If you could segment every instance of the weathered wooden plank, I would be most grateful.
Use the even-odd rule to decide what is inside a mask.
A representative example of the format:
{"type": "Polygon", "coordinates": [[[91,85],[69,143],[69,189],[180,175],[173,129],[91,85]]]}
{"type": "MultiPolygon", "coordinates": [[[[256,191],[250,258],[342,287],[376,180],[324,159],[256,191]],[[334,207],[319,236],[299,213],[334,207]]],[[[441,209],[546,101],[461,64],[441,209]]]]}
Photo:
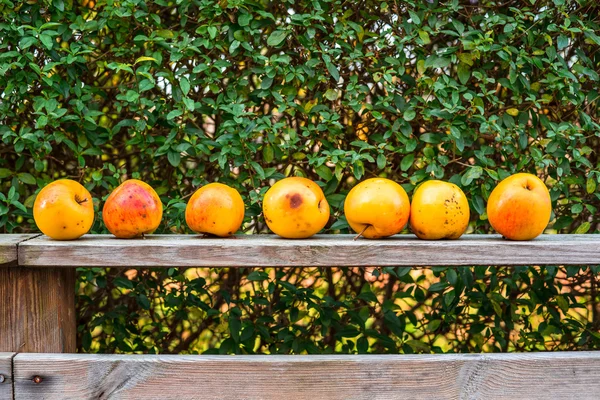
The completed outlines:
{"type": "Polygon", "coordinates": [[[13,399],[12,374],[12,359],[15,354],[13,353],[6,353],[0,352],[0,399],[13,399]]]}
{"type": "Polygon", "coordinates": [[[0,351],[23,352],[76,352],[75,281],[75,269],[6,267],[0,267],[0,351]]]}
{"type": "Polygon", "coordinates": [[[411,235],[400,235],[380,240],[361,239],[353,241],[353,235],[320,235],[304,240],[289,240],[270,235],[244,235],[227,239],[205,238],[195,235],[150,235],[145,239],[117,239],[110,235],[86,235],[79,240],[66,242],[54,241],[44,236],[27,241],[19,246],[19,264],[26,266],[49,266],[72,267],[84,266],[145,267],[194,266],[198,267],[295,266],[377,266],[488,265],[581,265],[600,264],[600,235],[544,235],[532,241],[521,242],[507,241],[496,235],[464,235],[461,239],[452,241],[422,241],[411,235]]]}
{"type": "Polygon", "coordinates": [[[17,248],[18,244],[26,240],[39,236],[39,234],[0,234],[0,265],[11,264],[15,264],[18,258],[17,253],[18,255],[17,248]]]}
{"type": "Polygon", "coordinates": [[[564,352],[559,353],[423,355],[372,355],[350,356],[343,355],[295,356],[187,356],[159,355],[95,355],[75,354],[63,355],[35,354],[19,354],[14,358],[15,399],[181,399],[227,399],[231,398],[258,399],[432,399],[597,399],[600,392],[600,352],[564,352]]]}

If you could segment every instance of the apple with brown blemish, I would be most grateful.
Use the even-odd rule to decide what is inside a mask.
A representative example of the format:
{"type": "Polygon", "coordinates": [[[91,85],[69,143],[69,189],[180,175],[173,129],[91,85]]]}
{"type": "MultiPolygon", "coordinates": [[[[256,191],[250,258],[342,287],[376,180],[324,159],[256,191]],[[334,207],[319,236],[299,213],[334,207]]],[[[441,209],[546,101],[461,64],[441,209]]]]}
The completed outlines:
{"type": "Polygon", "coordinates": [[[321,188],[314,181],[301,177],[290,177],[277,182],[266,192],[263,202],[263,214],[268,227],[277,235],[287,238],[308,238],[323,229],[329,220],[330,210],[329,205],[321,188]]]}
{"type": "Polygon", "coordinates": [[[142,181],[134,179],[131,179],[124,182],[111,193],[104,204],[102,216],[105,225],[110,232],[118,238],[129,238],[142,237],[146,234],[153,233],[159,225],[162,218],[162,204],[155,190],[149,185],[142,181]]]}

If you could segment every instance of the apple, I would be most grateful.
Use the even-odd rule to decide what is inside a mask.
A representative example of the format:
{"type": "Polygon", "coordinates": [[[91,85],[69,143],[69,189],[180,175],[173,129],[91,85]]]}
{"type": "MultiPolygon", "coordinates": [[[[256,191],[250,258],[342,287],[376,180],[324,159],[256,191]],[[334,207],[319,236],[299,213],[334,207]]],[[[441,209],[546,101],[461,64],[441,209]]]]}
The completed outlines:
{"type": "Polygon", "coordinates": [[[301,177],[289,177],[276,182],[265,194],[263,202],[263,214],[268,227],[279,236],[287,238],[306,238],[312,236],[324,228],[329,219],[330,211],[329,205],[322,190],[316,183],[309,179],[301,177]]]}
{"type": "Polygon", "coordinates": [[[487,205],[487,213],[488,219],[493,228],[505,238],[512,240],[531,240],[543,233],[549,222],[552,210],[550,194],[544,182],[534,175],[526,173],[519,173],[508,177],[500,182],[490,194],[487,205]]]}
{"type": "Polygon", "coordinates": [[[397,183],[387,178],[370,178],[358,184],[351,189],[344,202],[344,212],[348,223],[353,230],[358,233],[357,238],[362,236],[368,239],[375,239],[389,236],[399,233],[407,223],[410,215],[410,201],[404,189],[397,183]]]}
{"type": "Polygon", "coordinates": [[[129,179],[116,188],[108,197],[104,205],[102,215],[104,223],[108,230],[118,238],[129,238],[142,237],[146,234],[152,233],[156,230],[160,223],[162,218],[162,204],[155,190],[149,185],[142,181],[134,179],[129,179]]]}
{"type": "Polygon", "coordinates": [[[442,239],[458,239],[467,229],[470,218],[470,211],[468,201],[463,191],[455,184],[438,180],[429,180],[418,186],[413,195],[411,204],[410,225],[412,231],[421,239],[431,240],[442,239]]]}
{"type": "Polygon", "coordinates": [[[242,198],[237,190],[221,183],[211,183],[198,189],[191,197],[186,207],[185,216],[187,225],[196,233],[201,233],[210,234],[221,237],[227,237],[232,235],[239,230],[242,224],[244,217],[245,206],[242,198]]]}
{"type": "Polygon", "coordinates": [[[94,220],[94,210],[92,197],[88,190],[78,182],[68,179],[61,179],[53,182],[44,187],[38,194],[34,203],[33,214],[36,225],[46,235],[53,239],[60,240],[71,240],[79,238],[90,230],[94,220]]]}

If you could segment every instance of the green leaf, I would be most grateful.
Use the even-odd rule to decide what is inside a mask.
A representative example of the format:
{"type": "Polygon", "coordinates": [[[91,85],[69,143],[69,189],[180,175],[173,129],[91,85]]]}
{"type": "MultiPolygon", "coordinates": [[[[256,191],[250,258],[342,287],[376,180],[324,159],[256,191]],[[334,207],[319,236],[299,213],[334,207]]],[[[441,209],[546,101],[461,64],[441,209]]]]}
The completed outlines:
{"type": "Polygon", "coordinates": [[[141,80],[139,84],[139,92],[143,92],[151,89],[155,87],[155,85],[151,80],[145,79],[143,80],[141,80]]]}
{"type": "Polygon", "coordinates": [[[49,51],[50,50],[52,49],[55,42],[54,41],[51,36],[50,36],[46,34],[40,34],[39,37],[39,39],[49,51]]]}
{"type": "Polygon", "coordinates": [[[315,168],[315,172],[326,182],[328,182],[333,179],[333,174],[330,169],[330,168],[325,165],[318,166],[320,167],[315,168]]]}
{"type": "Polygon", "coordinates": [[[229,53],[232,54],[234,53],[236,49],[240,46],[241,42],[238,40],[233,40],[229,48],[229,53]]]}
{"type": "Polygon", "coordinates": [[[266,163],[271,163],[274,159],[274,152],[273,147],[269,144],[267,144],[263,146],[263,161],[266,163]]]}
{"type": "Polygon", "coordinates": [[[464,63],[459,63],[457,67],[457,73],[459,80],[461,84],[466,85],[471,75],[471,73],[470,69],[468,65],[464,63]]]}
{"type": "Polygon", "coordinates": [[[272,47],[278,46],[280,44],[285,40],[288,34],[288,32],[287,31],[279,30],[274,30],[270,35],[267,40],[267,44],[272,47]]]}
{"type": "Polygon", "coordinates": [[[215,26],[211,26],[207,28],[207,30],[211,39],[215,39],[215,38],[217,34],[217,28],[215,26]]]}
{"type": "Polygon", "coordinates": [[[250,22],[252,19],[252,15],[245,13],[241,13],[238,18],[238,24],[243,27],[246,26],[248,26],[250,22]]]}
{"type": "Polygon", "coordinates": [[[130,280],[123,277],[117,277],[113,279],[113,284],[117,287],[127,289],[133,289],[134,285],[133,284],[130,280]]]}
{"type": "Polygon", "coordinates": [[[261,88],[267,90],[265,89],[269,89],[272,86],[273,80],[272,78],[266,77],[262,79],[261,84],[261,88]]]}
{"type": "Polygon", "coordinates": [[[411,108],[406,110],[403,115],[403,119],[408,122],[414,120],[415,116],[416,118],[416,113],[414,109],[411,108]]]}
{"type": "Polygon", "coordinates": [[[438,329],[441,324],[442,321],[440,319],[436,319],[430,321],[427,326],[427,330],[434,332],[438,329]]]}
{"type": "Polygon", "coordinates": [[[269,277],[267,273],[260,271],[253,271],[248,274],[247,279],[251,281],[262,281],[268,279],[269,277]]]}
{"type": "Polygon", "coordinates": [[[338,69],[330,62],[326,62],[326,67],[329,72],[337,84],[338,81],[339,82],[340,77],[338,69]]]}
{"type": "Polygon", "coordinates": [[[169,163],[174,167],[178,167],[179,165],[181,160],[181,156],[179,152],[173,151],[170,150],[167,154],[169,163]]]}
{"type": "Polygon", "coordinates": [[[128,90],[125,97],[128,102],[132,103],[137,101],[139,97],[139,93],[133,90],[128,90]]]}
{"type": "Polygon", "coordinates": [[[561,217],[557,219],[553,226],[553,229],[559,230],[563,229],[567,227],[573,222],[573,218],[570,216],[561,216],[561,217]]]}
{"type": "Polygon", "coordinates": [[[146,295],[142,293],[141,293],[136,296],[136,298],[137,302],[140,307],[145,310],[149,310],[151,305],[150,301],[146,295]]]}
{"type": "Polygon", "coordinates": [[[37,43],[38,39],[34,37],[30,36],[25,36],[27,37],[23,37],[19,42],[19,46],[23,51],[36,43],[37,43]]]}
{"type": "Polygon", "coordinates": [[[19,180],[26,184],[33,185],[34,185],[37,183],[35,178],[30,174],[28,173],[18,173],[17,176],[19,180]]]}
{"type": "Polygon", "coordinates": [[[563,35],[559,35],[558,39],[557,40],[557,47],[559,51],[562,50],[568,46],[569,41],[567,37],[563,35]]]}
{"type": "Polygon", "coordinates": [[[190,85],[189,80],[185,77],[181,77],[179,81],[180,87],[184,96],[187,96],[190,91],[190,85]]]}
{"type": "Polygon", "coordinates": [[[325,97],[329,100],[333,101],[336,100],[338,96],[338,92],[334,89],[328,89],[325,93],[325,97]]]}
{"type": "Polygon", "coordinates": [[[386,158],[384,154],[380,153],[377,158],[377,167],[380,169],[384,169],[386,165],[386,158]]]}
{"type": "Polygon", "coordinates": [[[4,168],[0,168],[0,179],[3,179],[8,177],[12,175],[12,171],[10,169],[4,168]]]}
{"type": "Polygon", "coordinates": [[[474,166],[467,169],[466,173],[462,176],[461,180],[461,184],[462,186],[466,186],[470,185],[473,180],[477,179],[482,175],[483,171],[482,167],[478,166],[474,166]]]}
{"type": "Polygon", "coordinates": [[[408,171],[413,164],[415,157],[416,156],[412,153],[410,154],[409,154],[404,157],[403,158],[400,165],[403,172],[408,171]]]}
{"type": "Polygon", "coordinates": [[[182,115],[183,113],[182,111],[178,109],[175,109],[173,110],[167,114],[167,120],[171,120],[177,117],[182,115]]]}
{"type": "Polygon", "coordinates": [[[364,165],[362,161],[360,160],[358,160],[354,163],[353,168],[353,173],[356,179],[359,180],[361,179],[364,174],[364,165]]]}
{"type": "Polygon", "coordinates": [[[184,104],[189,111],[192,112],[195,110],[195,103],[192,99],[188,97],[185,97],[182,99],[184,104]]]}
{"type": "Polygon", "coordinates": [[[569,302],[567,298],[564,296],[560,295],[556,297],[556,300],[559,307],[563,313],[567,313],[569,309],[569,302]]]}

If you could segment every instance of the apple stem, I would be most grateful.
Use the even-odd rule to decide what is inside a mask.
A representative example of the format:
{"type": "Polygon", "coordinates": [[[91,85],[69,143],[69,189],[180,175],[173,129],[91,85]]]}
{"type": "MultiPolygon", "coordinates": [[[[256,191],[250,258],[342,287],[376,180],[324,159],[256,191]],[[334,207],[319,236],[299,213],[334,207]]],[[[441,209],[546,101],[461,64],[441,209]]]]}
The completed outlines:
{"type": "Polygon", "coordinates": [[[143,232],[141,235],[142,239],[146,239],[145,235],[143,232]]]}
{"type": "Polygon", "coordinates": [[[367,224],[364,229],[353,238],[353,241],[355,241],[363,235],[363,233],[372,225],[367,224]]]}
{"type": "Polygon", "coordinates": [[[78,204],[81,204],[87,202],[88,200],[89,199],[85,198],[82,200],[81,201],[77,195],[75,199],[78,204]]]}

